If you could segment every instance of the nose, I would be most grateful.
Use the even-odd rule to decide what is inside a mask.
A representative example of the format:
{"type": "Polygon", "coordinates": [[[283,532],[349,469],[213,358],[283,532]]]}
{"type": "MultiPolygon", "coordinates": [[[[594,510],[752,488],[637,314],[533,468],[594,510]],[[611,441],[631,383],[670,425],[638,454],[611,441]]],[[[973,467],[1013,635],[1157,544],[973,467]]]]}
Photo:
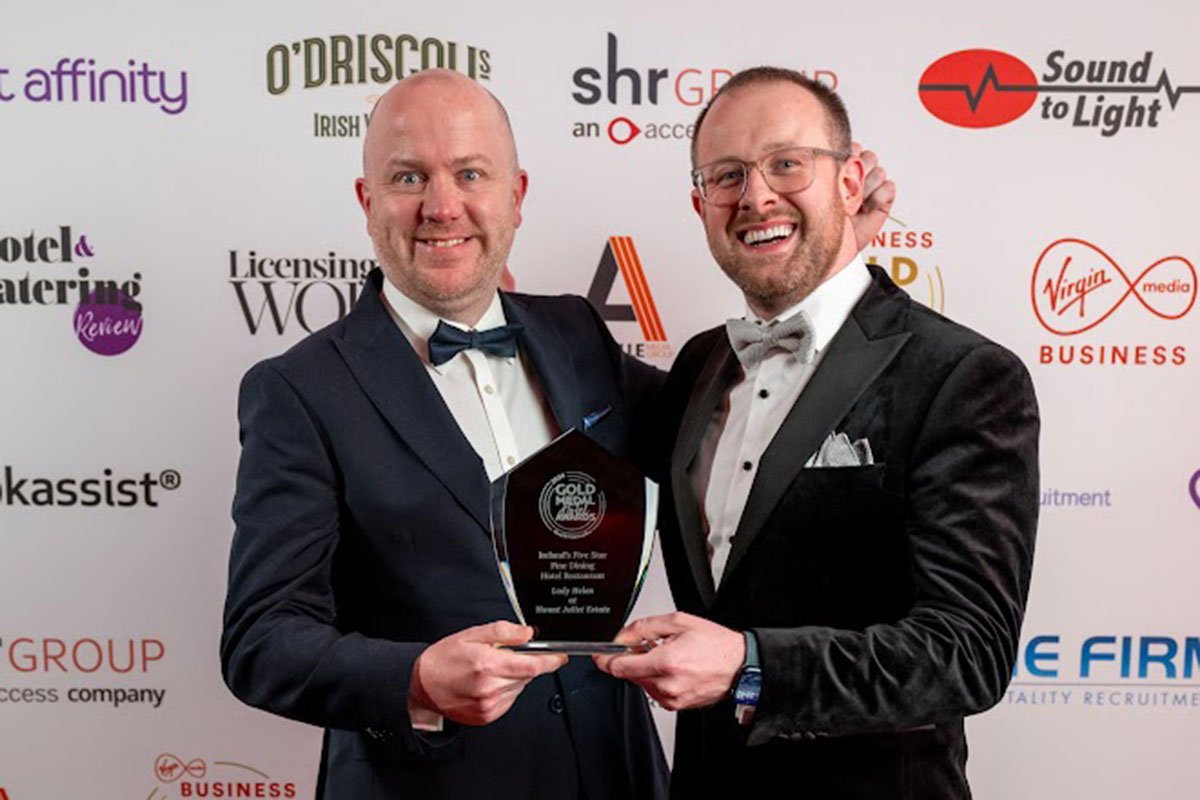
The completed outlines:
{"type": "Polygon", "coordinates": [[[455,220],[463,214],[463,198],[461,190],[451,177],[433,176],[426,186],[422,204],[422,216],[427,220],[434,222],[446,222],[455,220]]]}
{"type": "Polygon", "coordinates": [[[774,206],[778,200],[778,196],[768,184],[760,168],[756,165],[748,169],[745,189],[739,203],[741,210],[761,212],[774,206]]]}

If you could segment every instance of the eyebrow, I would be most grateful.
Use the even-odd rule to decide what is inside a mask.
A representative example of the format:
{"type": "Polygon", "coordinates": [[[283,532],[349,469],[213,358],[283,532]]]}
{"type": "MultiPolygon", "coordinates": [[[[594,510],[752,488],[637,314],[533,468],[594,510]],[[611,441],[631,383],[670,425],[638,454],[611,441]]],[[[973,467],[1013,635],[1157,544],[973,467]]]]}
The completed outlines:
{"type": "MultiPolygon", "coordinates": [[[[450,163],[451,168],[457,168],[479,163],[490,167],[493,162],[489,157],[481,153],[464,155],[454,159],[450,163]]],[[[415,169],[425,167],[424,163],[419,160],[397,156],[393,156],[385,162],[385,169],[404,168],[415,169]]]]}

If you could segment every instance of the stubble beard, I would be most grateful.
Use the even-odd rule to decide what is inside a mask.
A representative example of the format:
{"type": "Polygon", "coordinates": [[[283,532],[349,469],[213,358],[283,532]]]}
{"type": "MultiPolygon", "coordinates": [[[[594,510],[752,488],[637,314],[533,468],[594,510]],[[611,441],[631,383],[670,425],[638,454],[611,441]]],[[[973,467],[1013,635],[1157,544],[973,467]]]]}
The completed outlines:
{"type": "Polygon", "coordinates": [[[456,318],[464,311],[494,294],[499,285],[509,248],[501,248],[502,253],[493,248],[483,250],[471,265],[469,274],[451,283],[439,280],[430,280],[430,271],[415,268],[415,243],[413,255],[405,257],[385,232],[372,237],[377,258],[386,278],[410,298],[442,317],[456,318]]]}

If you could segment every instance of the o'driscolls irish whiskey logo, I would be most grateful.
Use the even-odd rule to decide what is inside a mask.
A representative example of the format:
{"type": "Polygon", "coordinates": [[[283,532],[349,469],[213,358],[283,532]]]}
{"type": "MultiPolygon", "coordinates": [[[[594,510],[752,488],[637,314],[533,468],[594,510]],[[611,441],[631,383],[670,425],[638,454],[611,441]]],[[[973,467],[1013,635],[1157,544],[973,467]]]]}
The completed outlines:
{"type": "Polygon", "coordinates": [[[555,475],[542,489],[539,499],[539,510],[542,521],[551,532],[565,539],[581,539],[596,530],[603,520],[606,507],[605,493],[598,488],[595,480],[588,474],[576,471],[567,471],[555,475]]]}

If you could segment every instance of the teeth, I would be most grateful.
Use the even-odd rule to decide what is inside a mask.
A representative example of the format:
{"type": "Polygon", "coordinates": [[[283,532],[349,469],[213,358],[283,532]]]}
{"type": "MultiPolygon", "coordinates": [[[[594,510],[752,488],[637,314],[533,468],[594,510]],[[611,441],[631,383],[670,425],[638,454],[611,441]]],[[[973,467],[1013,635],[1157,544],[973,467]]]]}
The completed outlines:
{"type": "Polygon", "coordinates": [[[433,240],[426,240],[426,244],[431,246],[440,248],[454,246],[465,242],[467,238],[455,238],[457,239],[433,240]]]}
{"type": "Polygon", "coordinates": [[[744,239],[745,243],[751,245],[768,240],[785,237],[791,234],[795,227],[793,224],[780,224],[765,229],[757,230],[753,230],[746,233],[744,239]]]}

